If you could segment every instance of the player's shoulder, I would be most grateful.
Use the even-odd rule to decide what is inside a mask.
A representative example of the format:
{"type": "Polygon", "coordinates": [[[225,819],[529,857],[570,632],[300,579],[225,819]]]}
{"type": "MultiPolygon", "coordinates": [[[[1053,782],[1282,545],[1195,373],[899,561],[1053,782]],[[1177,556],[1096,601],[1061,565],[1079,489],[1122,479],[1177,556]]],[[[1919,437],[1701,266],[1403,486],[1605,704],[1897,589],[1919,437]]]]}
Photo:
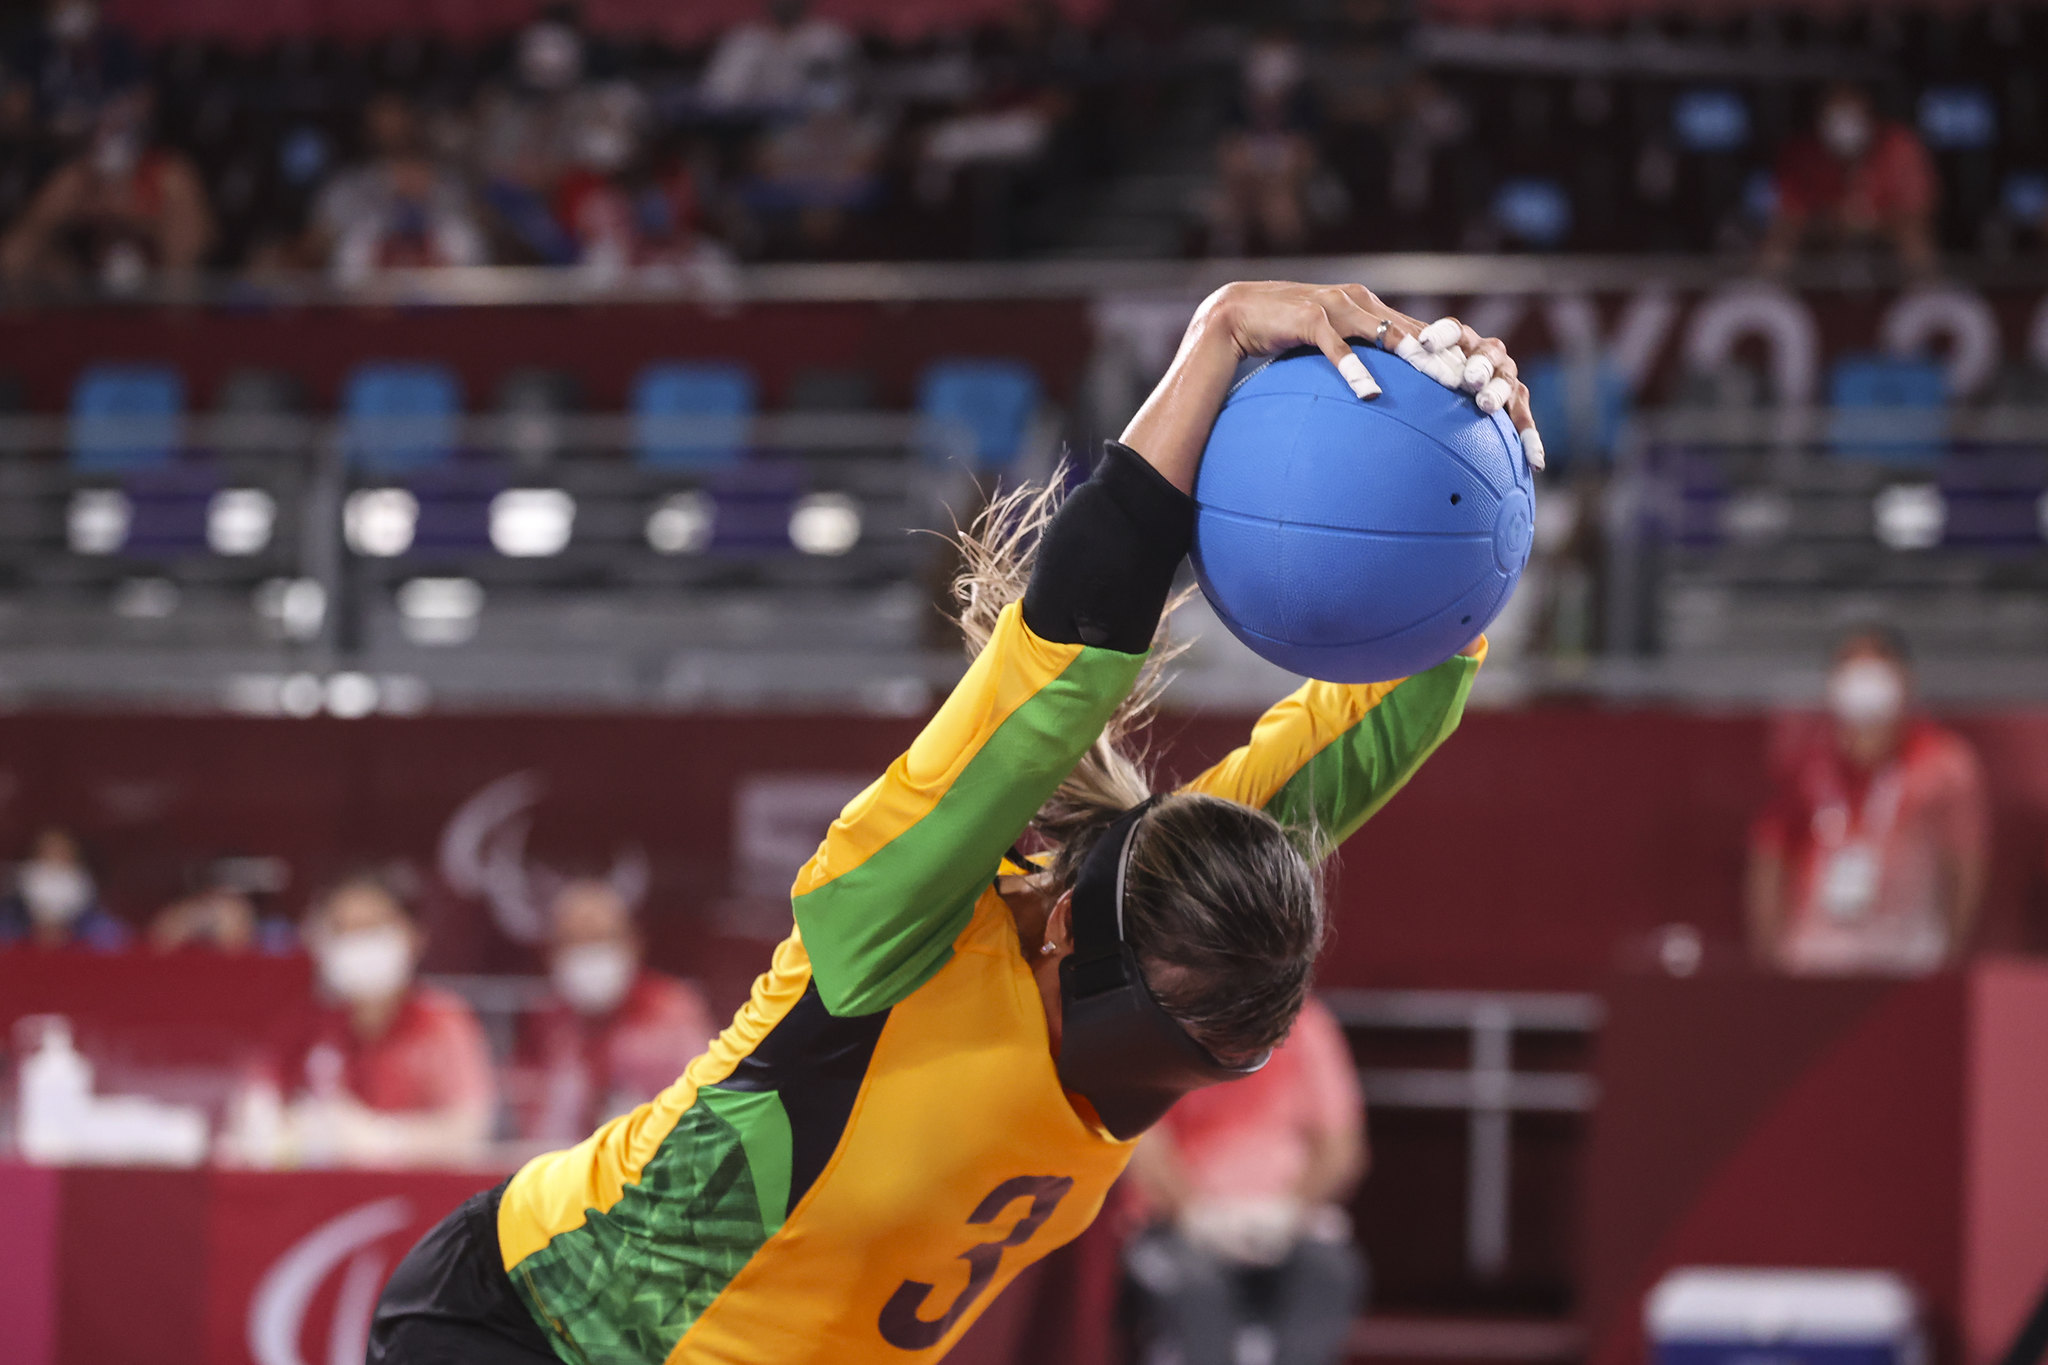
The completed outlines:
{"type": "Polygon", "coordinates": [[[423,982],[415,985],[409,999],[409,1010],[418,1026],[438,1029],[459,1028],[473,1028],[478,1026],[475,1010],[465,998],[444,986],[423,982]]]}
{"type": "Polygon", "coordinates": [[[1923,718],[1915,723],[1908,744],[1908,758],[1912,766],[1931,772],[1975,774],[1979,761],[1975,746],[1959,732],[1935,720],[1923,718]]]}
{"type": "Polygon", "coordinates": [[[702,1008],[702,994],[694,984],[684,979],[654,970],[642,970],[633,987],[635,1001],[644,1011],[663,1014],[675,1014],[702,1008]]]}
{"type": "Polygon", "coordinates": [[[1342,1024],[1331,1009],[1319,996],[1311,995],[1307,999],[1288,1036],[1285,1047],[1290,1050],[1313,1054],[1348,1055],[1342,1024]]]}

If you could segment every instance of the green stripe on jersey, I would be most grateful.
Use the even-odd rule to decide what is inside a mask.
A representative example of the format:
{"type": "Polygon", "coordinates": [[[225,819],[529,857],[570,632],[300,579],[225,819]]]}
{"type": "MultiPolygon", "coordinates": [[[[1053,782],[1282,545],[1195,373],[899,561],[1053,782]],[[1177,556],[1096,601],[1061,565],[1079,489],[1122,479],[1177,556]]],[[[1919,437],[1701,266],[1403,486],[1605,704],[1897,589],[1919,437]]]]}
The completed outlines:
{"type": "Polygon", "coordinates": [[[778,1096],[770,1092],[725,1092],[706,1087],[675,1125],[641,1173],[609,1211],[587,1210],[583,1226],[560,1233],[511,1272],[515,1283],[535,1319],[552,1327],[551,1344],[571,1365],[658,1365],[783,1220],[790,1179],[790,1130],[778,1096]]]}
{"type": "Polygon", "coordinates": [[[774,1091],[739,1091],[710,1086],[700,1089],[696,1103],[708,1106],[735,1129],[745,1152],[759,1207],[762,1227],[771,1236],[786,1218],[792,1174],[792,1128],[779,1094],[774,1091]]]}
{"type": "Polygon", "coordinates": [[[793,900],[793,909],[823,1002],[834,1015],[862,1015],[890,1008],[940,971],[1006,851],[1097,738],[1135,681],[1145,656],[1085,647],[1062,671],[1003,720],[929,812],[854,869],[793,900]]]}
{"type": "Polygon", "coordinates": [[[1326,856],[1391,799],[1458,724],[1479,664],[1462,654],[1401,683],[1361,717],[1360,721],[1321,749],[1282,786],[1264,808],[1289,828],[1314,831],[1317,857],[1326,856]]]}

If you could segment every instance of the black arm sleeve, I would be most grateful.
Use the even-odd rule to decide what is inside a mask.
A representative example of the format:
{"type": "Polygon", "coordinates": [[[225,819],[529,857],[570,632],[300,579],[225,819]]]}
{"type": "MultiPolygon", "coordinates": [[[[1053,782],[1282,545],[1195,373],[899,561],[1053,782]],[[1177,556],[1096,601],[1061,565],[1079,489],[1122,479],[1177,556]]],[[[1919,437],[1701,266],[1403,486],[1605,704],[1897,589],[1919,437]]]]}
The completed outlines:
{"type": "Polygon", "coordinates": [[[1070,495],[1044,534],[1021,609],[1026,625],[1043,640],[1135,653],[1148,651],[1179,564],[1191,546],[1195,517],[1195,503],[1132,450],[1112,440],[1091,477],[1070,495]]]}

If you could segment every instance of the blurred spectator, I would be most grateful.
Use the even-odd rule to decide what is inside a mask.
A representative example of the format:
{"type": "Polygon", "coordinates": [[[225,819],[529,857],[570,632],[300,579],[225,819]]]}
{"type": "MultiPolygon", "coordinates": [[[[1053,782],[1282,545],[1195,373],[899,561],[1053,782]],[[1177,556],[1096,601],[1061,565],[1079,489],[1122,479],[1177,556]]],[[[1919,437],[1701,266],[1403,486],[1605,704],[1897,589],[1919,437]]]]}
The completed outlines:
{"type": "Polygon", "coordinates": [[[1792,755],[1775,800],[1753,827],[1750,861],[1749,904],[1753,949],[1760,962],[1792,973],[1914,975],[1952,964],[1964,954],[1983,891],[1988,857],[1988,803],[1978,759],[1962,737],[1911,711],[1912,681],[1903,644],[1885,631],[1863,631],[1846,638],[1835,654],[1827,690],[1831,726],[1792,755]]]}
{"type": "Polygon", "coordinates": [[[678,156],[650,157],[643,148],[647,109],[635,86],[622,82],[590,90],[571,113],[567,168],[555,187],[553,207],[573,261],[600,274],[646,265],[687,265],[717,247],[699,235],[700,215],[695,178],[688,163],[678,156]]]}
{"type": "Polygon", "coordinates": [[[1347,1042],[1329,1009],[1313,998],[1264,1069],[1243,1081],[1191,1093],[1143,1139],[1130,1168],[1153,1221],[1128,1247],[1126,1259],[1156,1336],[1175,1350],[1182,1365],[1234,1365],[1245,1328],[1265,1325],[1274,1336],[1270,1359],[1290,1365],[1333,1365],[1344,1358],[1351,1323],[1364,1298],[1365,1269],[1342,1206],[1368,1167],[1363,1103],[1347,1042]]]}
{"type": "Polygon", "coordinates": [[[0,269],[12,284],[72,285],[90,279],[111,292],[130,292],[156,274],[173,281],[191,277],[213,237],[212,217],[202,182],[190,161],[177,151],[151,142],[148,94],[139,92],[110,101],[101,110],[85,151],[56,168],[0,244],[0,269]]]}
{"type": "Polygon", "coordinates": [[[550,4],[517,37],[515,61],[520,81],[530,91],[544,94],[572,90],[581,83],[586,73],[587,44],[578,22],[578,10],[575,4],[550,4]]]}
{"type": "Polygon", "coordinates": [[[1251,43],[1242,65],[1238,127],[1222,139],[1218,149],[1218,181],[1211,248],[1216,254],[1241,255],[1255,242],[1269,252],[1294,253],[1306,246],[1308,222],[1307,192],[1318,161],[1311,137],[1303,51],[1298,43],[1283,32],[1270,32],[1251,43]]]}
{"type": "Polygon", "coordinates": [[[522,1135],[554,1146],[578,1142],[599,1124],[646,1101],[674,1082],[691,1059],[704,1050],[715,1031],[700,995],[691,985],[644,968],[641,941],[627,903],[609,882],[593,879],[570,882],[553,902],[549,969],[554,992],[544,1010],[529,1018],[520,1042],[519,1065],[532,1085],[532,1100],[521,1117],[522,1135]]]}
{"type": "Polygon", "coordinates": [[[799,241],[810,250],[828,254],[841,240],[848,213],[871,207],[879,194],[879,164],[888,129],[881,115],[860,111],[851,80],[814,86],[807,113],[765,133],[756,150],[756,174],[747,191],[748,206],[769,226],[793,221],[799,241]]]}
{"type": "Polygon", "coordinates": [[[1387,206],[1408,232],[1401,245],[1443,250],[1444,243],[1430,239],[1427,225],[1433,212],[1447,200],[1443,162],[1473,134],[1474,117],[1463,101],[1430,76],[1420,75],[1400,90],[1391,131],[1387,180],[1387,206]]]}
{"type": "Polygon", "coordinates": [[[389,879],[362,875],[342,882],[317,898],[304,929],[324,1003],[281,1057],[280,1087],[291,1100],[287,1149],[299,1162],[384,1166],[459,1164],[483,1158],[497,1105],[495,1080],[485,1035],[468,1005],[457,997],[414,979],[425,936],[389,879]]]}
{"type": "Polygon", "coordinates": [[[186,896],[162,909],[151,922],[147,933],[151,946],[160,951],[172,951],[198,945],[229,953],[245,953],[257,945],[258,914],[247,896],[226,888],[211,888],[186,896]]]}
{"type": "Polygon", "coordinates": [[[61,142],[77,143],[93,130],[108,102],[133,90],[143,80],[144,68],[140,52],[124,32],[105,24],[97,0],[49,0],[44,7],[44,23],[25,32],[7,57],[8,76],[31,92],[35,115],[51,136],[61,142]]]}
{"type": "Polygon", "coordinates": [[[722,243],[704,232],[704,206],[698,190],[698,178],[686,156],[678,150],[643,157],[631,173],[601,187],[608,198],[601,208],[587,199],[581,187],[585,182],[572,172],[562,190],[564,216],[587,242],[603,241],[602,225],[623,221],[632,262],[637,266],[687,267],[716,270],[730,264],[730,255],[722,243]]]}
{"type": "Polygon", "coordinates": [[[588,82],[585,71],[586,44],[569,6],[556,6],[522,32],[518,41],[514,83],[485,95],[479,116],[483,202],[493,216],[497,239],[509,260],[548,265],[577,265],[606,276],[637,266],[696,266],[718,247],[702,238],[695,180],[687,163],[676,156],[649,157],[645,148],[653,111],[643,89],[628,79],[588,82]]]}
{"type": "MultiPolygon", "coordinates": [[[[565,228],[557,212],[557,193],[567,166],[580,157],[594,164],[601,176],[615,170],[629,155],[631,126],[601,125],[595,137],[583,136],[589,89],[585,84],[586,44],[569,6],[553,6],[518,35],[511,81],[488,90],[480,100],[478,124],[482,199],[495,218],[510,260],[562,266],[579,260],[578,242],[565,228]]],[[[638,90],[622,81],[615,88],[628,103],[639,103],[638,90]]]]}
{"type": "Polygon", "coordinates": [[[296,946],[296,936],[291,924],[277,917],[264,915],[249,892],[225,879],[215,879],[161,909],[149,925],[148,938],[153,949],[168,952],[198,946],[226,953],[259,952],[273,954],[289,952],[296,946]]]}
{"type": "Polygon", "coordinates": [[[314,205],[312,233],[306,251],[310,260],[324,264],[342,283],[357,283],[384,269],[432,266],[467,266],[487,263],[483,235],[462,180],[438,164],[428,149],[414,109],[399,95],[384,93],[372,99],[363,116],[370,155],[365,163],[339,173],[322,189],[314,205]]]}
{"type": "Polygon", "coordinates": [[[1031,170],[1046,156],[1059,126],[1071,115],[1076,101],[1071,64],[1084,45],[1049,0],[1021,0],[1005,12],[1001,23],[987,38],[971,81],[972,92],[958,112],[938,118],[925,130],[919,147],[918,195],[927,204],[938,204],[952,197],[956,182],[965,176],[971,189],[973,253],[984,256],[1010,254],[1022,246],[1018,221],[1032,193],[1031,170]]]}
{"type": "Polygon", "coordinates": [[[32,87],[0,66],[0,225],[11,224],[30,202],[34,190],[49,171],[51,160],[49,141],[36,115],[32,87]]]}
{"type": "Polygon", "coordinates": [[[127,926],[104,910],[78,840],[67,830],[51,826],[37,834],[27,858],[17,866],[14,891],[0,901],[0,948],[18,943],[48,948],[76,947],[99,952],[119,951],[127,946],[131,936],[127,926]]]}
{"type": "Polygon", "coordinates": [[[1783,266],[1804,245],[1815,242],[1832,248],[1875,242],[1890,248],[1910,269],[1926,270],[1935,264],[1934,214],[1940,187],[1931,158],[1915,132],[1902,123],[1881,118],[1867,93],[1852,85],[1838,84],[1829,88],[1818,108],[1813,133],[1793,139],[1781,153],[1776,174],[1774,211],[1764,245],[1766,263],[1783,266]]]}
{"type": "Polygon", "coordinates": [[[733,114],[768,114],[814,107],[821,88],[844,86],[850,80],[858,49],[848,31],[832,20],[808,17],[808,0],[768,0],[767,21],[736,26],[724,35],[711,57],[698,89],[701,103],[715,111],[733,114]]]}

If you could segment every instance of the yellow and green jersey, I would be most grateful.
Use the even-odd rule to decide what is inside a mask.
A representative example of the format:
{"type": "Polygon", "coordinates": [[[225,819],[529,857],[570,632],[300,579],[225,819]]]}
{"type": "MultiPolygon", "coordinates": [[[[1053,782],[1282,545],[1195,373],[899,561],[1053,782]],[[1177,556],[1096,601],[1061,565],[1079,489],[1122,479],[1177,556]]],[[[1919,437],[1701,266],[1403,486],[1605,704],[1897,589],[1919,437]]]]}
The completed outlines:
{"type": "MultiPolygon", "coordinates": [[[[1041,999],[1008,909],[992,887],[1006,851],[1096,738],[1135,680],[1144,655],[1040,638],[1013,604],[963,680],[905,754],[847,806],[793,886],[794,928],[730,1025],[666,1092],[569,1150],[536,1158],[509,1182],[498,1213],[501,1254],[518,1291],[565,1361],[591,1365],[864,1365],[936,1361],[1021,1268],[1076,1236],[1093,1218],[1132,1150],[1084,1118],[1058,1081],[1041,999]]],[[[1264,716],[1248,743],[1188,785],[1317,829],[1334,846],[1394,793],[1456,725],[1479,660],[1460,657],[1405,682],[1356,687],[1309,683],[1264,716]]]]}

